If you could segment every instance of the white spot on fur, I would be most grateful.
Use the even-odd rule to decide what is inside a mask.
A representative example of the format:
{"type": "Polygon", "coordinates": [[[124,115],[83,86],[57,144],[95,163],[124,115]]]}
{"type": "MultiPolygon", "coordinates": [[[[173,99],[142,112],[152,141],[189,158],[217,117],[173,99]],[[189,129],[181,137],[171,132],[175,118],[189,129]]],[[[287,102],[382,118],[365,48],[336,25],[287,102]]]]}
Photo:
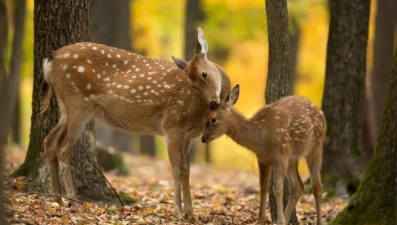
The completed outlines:
{"type": "Polygon", "coordinates": [[[80,72],[80,73],[84,72],[84,67],[83,66],[79,66],[78,68],[78,72],[80,72]]]}

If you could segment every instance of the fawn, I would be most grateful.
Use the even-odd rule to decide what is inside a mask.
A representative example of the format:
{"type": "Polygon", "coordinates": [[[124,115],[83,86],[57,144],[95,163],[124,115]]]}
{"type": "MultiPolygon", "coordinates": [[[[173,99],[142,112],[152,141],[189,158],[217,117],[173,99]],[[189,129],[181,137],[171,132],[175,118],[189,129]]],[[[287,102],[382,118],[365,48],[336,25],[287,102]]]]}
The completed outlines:
{"type": "Polygon", "coordinates": [[[44,146],[50,177],[50,185],[52,193],[61,194],[59,174],[63,180],[68,197],[76,197],[70,166],[70,158],[72,147],[83,131],[87,123],[95,117],[112,127],[123,131],[143,134],[164,135],[167,142],[169,159],[171,164],[174,183],[174,214],[179,219],[185,216],[193,216],[189,182],[190,165],[189,158],[190,141],[194,138],[200,136],[204,128],[202,121],[207,108],[213,108],[217,106],[222,98],[230,92],[230,81],[225,71],[219,66],[211,62],[207,58],[208,45],[203,32],[198,27],[198,40],[195,47],[195,54],[189,62],[172,56],[174,63],[149,58],[119,49],[95,43],[79,43],[66,46],[54,51],[50,57],[44,60],[43,67],[44,76],[43,95],[43,112],[47,109],[50,103],[51,92],[55,92],[60,111],[60,119],[58,123],[44,139],[44,146]],[[182,212],[181,195],[182,186],[184,206],[182,212]]]}
{"type": "Polygon", "coordinates": [[[247,148],[256,154],[260,173],[260,205],[257,224],[265,224],[265,206],[267,191],[270,184],[271,173],[273,173],[274,181],[273,189],[276,200],[278,217],[277,224],[288,224],[291,215],[303,191],[303,185],[298,172],[298,163],[299,157],[305,157],[310,171],[313,193],[315,198],[317,214],[317,224],[321,224],[322,212],[321,214],[322,189],[320,172],[322,161],[322,147],[326,129],[326,122],[323,112],[315,107],[307,98],[296,96],[288,96],[260,109],[251,119],[247,119],[232,108],[239,98],[239,85],[237,85],[216,109],[208,109],[205,115],[205,129],[201,139],[202,143],[208,143],[224,134],[230,137],[237,143],[247,148]],[[286,176],[291,187],[291,194],[284,213],[282,204],[283,184],[286,176]]]}

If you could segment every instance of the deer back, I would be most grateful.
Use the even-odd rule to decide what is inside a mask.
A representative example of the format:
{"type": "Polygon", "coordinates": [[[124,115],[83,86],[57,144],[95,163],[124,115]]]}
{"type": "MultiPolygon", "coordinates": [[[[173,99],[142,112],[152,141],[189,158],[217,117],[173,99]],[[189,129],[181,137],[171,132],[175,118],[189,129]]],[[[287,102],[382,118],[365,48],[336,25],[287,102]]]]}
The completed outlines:
{"type": "Polygon", "coordinates": [[[302,157],[307,155],[312,148],[312,145],[322,142],[326,129],[326,124],[323,112],[320,110],[306,98],[299,96],[287,96],[272,104],[265,106],[249,120],[257,126],[265,126],[264,132],[262,135],[264,141],[269,142],[269,145],[274,144],[277,149],[287,150],[291,157],[302,157]]]}
{"type": "MultiPolygon", "coordinates": [[[[190,128],[201,126],[202,117],[208,105],[200,90],[193,88],[186,73],[173,63],[149,58],[112,47],[93,43],[79,43],[66,46],[54,52],[44,63],[45,79],[49,81],[61,107],[65,108],[66,114],[72,115],[76,112],[92,114],[111,126],[131,132],[154,134],[163,134],[164,128],[184,126],[190,128]]],[[[189,62],[190,66],[199,63],[201,68],[205,65],[211,65],[209,70],[218,67],[210,62],[201,62],[189,62]]],[[[229,85],[227,76],[223,70],[216,72],[226,81],[223,85],[227,90],[229,85]]]]}

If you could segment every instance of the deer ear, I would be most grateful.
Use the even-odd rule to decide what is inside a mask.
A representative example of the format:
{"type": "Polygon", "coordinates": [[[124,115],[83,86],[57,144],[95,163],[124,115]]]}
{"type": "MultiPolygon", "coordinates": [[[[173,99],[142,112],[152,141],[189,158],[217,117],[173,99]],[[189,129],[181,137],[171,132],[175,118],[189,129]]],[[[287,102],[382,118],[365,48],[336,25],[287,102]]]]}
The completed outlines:
{"type": "Polygon", "coordinates": [[[201,28],[199,26],[198,31],[198,37],[195,49],[195,53],[198,54],[204,54],[202,55],[207,56],[208,46],[207,41],[201,28]]]}
{"type": "Polygon", "coordinates": [[[226,104],[228,109],[230,109],[237,101],[239,97],[239,90],[240,92],[239,84],[237,84],[231,91],[227,97],[225,99],[225,104],[226,104]]]}
{"type": "Polygon", "coordinates": [[[171,55],[171,57],[177,66],[183,70],[185,70],[187,63],[187,62],[183,60],[171,55]]]}

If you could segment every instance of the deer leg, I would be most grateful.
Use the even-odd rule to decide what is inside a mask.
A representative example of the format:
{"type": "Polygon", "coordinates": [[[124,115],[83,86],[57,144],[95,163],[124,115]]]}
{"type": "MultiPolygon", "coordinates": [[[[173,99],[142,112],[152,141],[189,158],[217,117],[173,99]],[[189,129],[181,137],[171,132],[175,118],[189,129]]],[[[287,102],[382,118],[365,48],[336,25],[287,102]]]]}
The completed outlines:
{"type": "Polygon", "coordinates": [[[321,208],[322,198],[322,188],[320,170],[322,162],[322,146],[320,142],[315,148],[313,151],[306,159],[308,165],[311,178],[311,182],[312,186],[313,194],[315,198],[317,215],[317,225],[321,225],[322,223],[322,212],[321,208]]]}
{"type": "Polygon", "coordinates": [[[168,146],[168,153],[170,162],[172,169],[172,173],[174,181],[174,214],[178,219],[182,219],[183,217],[181,201],[181,185],[183,165],[183,153],[184,145],[185,141],[184,138],[176,136],[176,137],[171,136],[173,137],[168,136],[167,138],[168,146]]]}
{"type": "Polygon", "coordinates": [[[276,199],[277,209],[277,216],[278,214],[277,223],[279,225],[285,225],[285,220],[283,210],[283,200],[282,202],[283,196],[283,185],[285,178],[286,175],[288,162],[279,162],[274,166],[273,175],[274,182],[273,187],[273,191],[276,199]]]}
{"type": "Polygon", "coordinates": [[[183,209],[186,216],[191,217],[193,216],[192,204],[191,200],[190,189],[189,181],[190,171],[190,158],[189,160],[190,145],[191,141],[186,139],[183,151],[183,164],[181,176],[182,182],[183,197],[184,205],[183,209]]]}
{"type": "Polygon", "coordinates": [[[288,172],[288,176],[287,176],[291,189],[291,193],[285,211],[284,216],[287,223],[288,225],[289,223],[289,219],[295,208],[297,203],[303,192],[304,187],[298,172],[298,160],[291,160],[289,163],[288,172]]]}
{"type": "Polygon", "coordinates": [[[92,115],[88,114],[77,113],[72,110],[71,109],[68,113],[66,136],[65,137],[60,144],[61,151],[57,155],[59,160],[60,172],[61,176],[63,179],[67,196],[71,198],[76,198],[76,192],[71,171],[70,163],[70,159],[73,146],[84,130],[87,123],[92,119],[92,115]]]}
{"type": "MultiPolygon", "coordinates": [[[[61,195],[61,190],[59,174],[58,170],[59,170],[58,160],[56,154],[57,146],[60,140],[59,139],[64,135],[61,135],[65,133],[65,121],[61,119],[58,123],[45,138],[44,141],[44,148],[46,156],[46,160],[48,168],[50,183],[51,193],[61,195]]],[[[62,200],[61,197],[54,197],[55,201],[61,203],[62,200]]]]}
{"type": "Polygon", "coordinates": [[[263,164],[258,160],[258,166],[260,174],[259,174],[260,194],[260,208],[259,208],[257,224],[265,224],[266,220],[266,202],[267,192],[270,185],[271,171],[271,170],[270,166],[267,166],[263,164]]]}

